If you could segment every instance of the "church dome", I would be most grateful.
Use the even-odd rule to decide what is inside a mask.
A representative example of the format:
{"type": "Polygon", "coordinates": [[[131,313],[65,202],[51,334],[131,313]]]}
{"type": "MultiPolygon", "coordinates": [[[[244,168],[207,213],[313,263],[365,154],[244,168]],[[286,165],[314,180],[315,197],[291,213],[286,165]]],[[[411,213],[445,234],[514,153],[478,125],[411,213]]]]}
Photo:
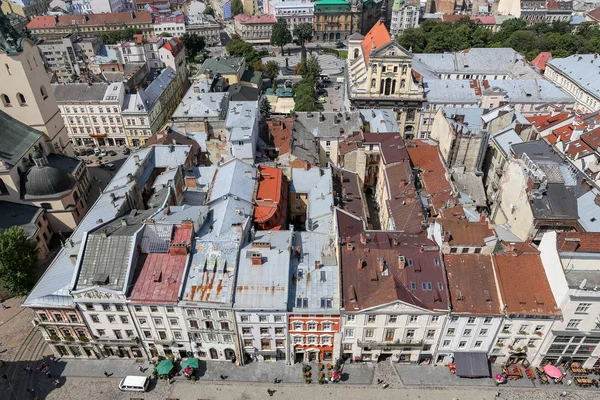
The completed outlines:
{"type": "Polygon", "coordinates": [[[27,173],[25,187],[27,196],[52,196],[67,191],[71,190],[75,182],[74,178],[67,173],[57,168],[47,165],[40,166],[35,166],[29,169],[27,173]]]}

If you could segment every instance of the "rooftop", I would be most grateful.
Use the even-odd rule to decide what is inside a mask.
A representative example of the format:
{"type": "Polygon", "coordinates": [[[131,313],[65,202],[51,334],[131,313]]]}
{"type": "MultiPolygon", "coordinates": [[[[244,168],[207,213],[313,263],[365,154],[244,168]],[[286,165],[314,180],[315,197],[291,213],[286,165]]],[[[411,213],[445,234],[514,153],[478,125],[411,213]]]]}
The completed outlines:
{"type": "Polygon", "coordinates": [[[281,229],[285,221],[287,205],[287,185],[282,170],[278,168],[259,166],[258,188],[255,201],[256,205],[254,212],[254,221],[258,223],[264,223],[276,217],[277,211],[280,211],[279,217],[270,224],[270,229],[275,230],[281,229]]]}
{"type": "Polygon", "coordinates": [[[561,311],[556,304],[542,264],[539,252],[529,245],[524,245],[522,250],[509,254],[496,254],[492,255],[501,296],[501,300],[506,306],[506,314],[511,315],[544,316],[561,316],[561,311]]]}
{"type": "Polygon", "coordinates": [[[277,21],[274,15],[249,16],[242,14],[238,14],[233,18],[237,21],[243,24],[275,24],[277,21]]]}
{"type": "Polygon", "coordinates": [[[257,231],[252,243],[246,243],[241,250],[239,257],[239,268],[236,288],[234,309],[267,309],[288,310],[288,295],[291,276],[290,272],[292,237],[293,231],[257,231]]]}
{"type": "Polygon", "coordinates": [[[388,30],[384,24],[379,20],[375,24],[365,36],[363,39],[361,44],[365,61],[368,65],[370,54],[375,50],[380,48],[392,40],[392,38],[388,30]]]}
{"type": "Polygon", "coordinates": [[[335,206],[345,211],[349,214],[356,216],[363,221],[367,222],[367,214],[362,192],[360,186],[358,175],[354,172],[340,168],[332,167],[333,175],[333,186],[335,194],[335,206]]]}
{"type": "Polygon", "coordinates": [[[490,227],[487,222],[469,222],[463,219],[459,220],[447,219],[438,219],[438,221],[442,226],[442,230],[449,233],[448,244],[452,246],[476,246],[481,247],[486,245],[489,239],[495,237],[495,233],[490,227]]]}
{"type": "Polygon", "coordinates": [[[393,222],[394,229],[408,233],[420,233],[423,229],[424,219],[422,205],[415,186],[411,165],[408,159],[386,166],[384,171],[386,179],[387,189],[390,197],[386,202],[386,206],[389,210],[389,214],[393,222]]]}
{"type": "Polygon", "coordinates": [[[4,201],[5,200],[0,200],[0,230],[8,229],[13,226],[17,226],[22,228],[30,239],[37,232],[38,228],[36,224],[37,220],[44,209],[29,205],[4,201]]]}
{"type": "Polygon", "coordinates": [[[95,83],[91,84],[83,83],[70,83],[68,84],[53,84],[52,89],[57,102],[99,102],[104,99],[109,84],[105,83],[95,83]]]}
{"type": "Polygon", "coordinates": [[[240,199],[248,203],[252,203],[254,199],[254,195],[257,181],[256,180],[257,173],[256,168],[241,161],[236,159],[232,159],[220,166],[214,176],[212,184],[208,194],[206,203],[208,204],[231,197],[236,200],[240,199]]]}
{"type": "Polygon", "coordinates": [[[448,279],[448,288],[452,300],[453,312],[470,315],[482,315],[489,316],[501,314],[502,305],[499,298],[491,256],[487,255],[474,254],[456,255],[444,255],[444,261],[448,279]]]}
{"type": "Polygon", "coordinates": [[[448,296],[445,286],[445,274],[440,258],[439,247],[424,234],[410,235],[399,232],[364,231],[361,220],[337,209],[338,233],[344,244],[340,250],[342,269],[343,305],[346,311],[358,311],[399,301],[414,307],[427,310],[447,310],[449,305],[448,296]]]}
{"type": "Polygon", "coordinates": [[[270,135],[273,141],[274,146],[279,149],[279,154],[280,156],[291,152],[292,118],[275,118],[266,121],[268,126],[270,135]]]}
{"type": "Polygon", "coordinates": [[[233,101],[229,103],[229,109],[226,121],[226,128],[229,134],[228,140],[231,142],[239,141],[247,139],[258,133],[254,132],[255,122],[258,117],[257,113],[258,103],[255,101],[233,101]]]}
{"type": "Polygon", "coordinates": [[[133,24],[152,24],[152,15],[146,11],[137,11],[135,12],[124,12],[96,14],[78,15],[46,16],[35,16],[27,25],[27,29],[36,29],[51,28],[76,25],[93,26],[128,25],[133,24]]]}
{"type": "Polygon", "coordinates": [[[600,98],[600,81],[597,79],[600,66],[600,60],[597,54],[577,54],[564,58],[554,58],[546,64],[553,68],[561,74],[565,76],[582,90],[588,93],[595,98],[600,98]]]}
{"type": "Polygon", "coordinates": [[[312,232],[295,232],[293,241],[292,270],[293,277],[289,293],[289,304],[292,312],[311,313],[322,313],[339,312],[340,305],[339,286],[339,271],[335,254],[335,236],[327,234],[312,232]]]}
{"type": "Polygon", "coordinates": [[[241,57],[213,57],[205,60],[203,64],[198,69],[197,75],[214,74],[239,74],[241,77],[242,69],[245,65],[245,60],[241,57]]]}
{"type": "Polygon", "coordinates": [[[225,92],[213,93],[198,93],[197,85],[192,85],[180,102],[171,118],[178,119],[196,118],[205,119],[219,119],[224,118],[229,102],[229,94],[225,92]]]}
{"type": "Polygon", "coordinates": [[[294,114],[294,128],[299,129],[303,128],[317,138],[325,138],[329,137],[336,138],[342,137],[346,134],[358,133],[362,126],[359,111],[342,113],[336,112],[299,112],[294,114]]]}
{"type": "Polygon", "coordinates": [[[8,170],[18,163],[31,149],[40,139],[43,134],[39,131],[32,128],[13,118],[0,110],[0,171],[4,165],[8,170]]]}
{"type": "Polygon", "coordinates": [[[360,115],[363,123],[368,125],[370,133],[398,133],[400,132],[396,118],[392,109],[373,109],[371,110],[360,110],[360,115]]]}
{"type": "Polygon", "coordinates": [[[483,133],[483,128],[482,117],[486,110],[482,108],[458,108],[444,107],[440,109],[444,114],[449,124],[453,126],[456,131],[466,136],[467,134],[480,135],[483,133]],[[458,116],[462,116],[462,120],[459,120],[458,116]]]}

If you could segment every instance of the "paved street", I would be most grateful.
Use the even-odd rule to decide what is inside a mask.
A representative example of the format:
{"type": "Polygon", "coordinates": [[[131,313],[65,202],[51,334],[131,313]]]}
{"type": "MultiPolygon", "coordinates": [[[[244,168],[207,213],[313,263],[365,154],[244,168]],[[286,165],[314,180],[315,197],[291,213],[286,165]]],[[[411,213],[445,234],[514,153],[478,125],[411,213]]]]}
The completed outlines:
{"type": "MultiPolygon", "coordinates": [[[[340,59],[332,54],[323,54],[318,56],[318,60],[323,74],[334,75],[340,74],[342,72],[345,65],[345,60],[340,59]]],[[[298,53],[294,53],[290,56],[282,56],[278,52],[276,56],[271,56],[262,58],[263,63],[273,60],[277,61],[281,69],[285,71],[286,62],[286,58],[288,59],[289,73],[290,75],[296,64],[300,63],[301,56],[299,52],[298,53]]],[[[317,52],[312,54],[317,55],[317,52]]]]}

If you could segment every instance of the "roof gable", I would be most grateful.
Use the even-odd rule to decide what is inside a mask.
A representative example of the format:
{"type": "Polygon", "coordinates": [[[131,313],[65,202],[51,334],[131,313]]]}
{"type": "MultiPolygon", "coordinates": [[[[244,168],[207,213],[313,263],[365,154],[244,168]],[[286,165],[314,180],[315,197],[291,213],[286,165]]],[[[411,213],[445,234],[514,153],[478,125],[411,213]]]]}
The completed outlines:
{"type": "Polygon", "coordinates": [[[371,29],[366,35],[361,44],[363,51],[364,58],[366,63],[368,63],[371,52],[386,44],[392,40],[390,33],[382,22],[378,21],[371,29]]]}

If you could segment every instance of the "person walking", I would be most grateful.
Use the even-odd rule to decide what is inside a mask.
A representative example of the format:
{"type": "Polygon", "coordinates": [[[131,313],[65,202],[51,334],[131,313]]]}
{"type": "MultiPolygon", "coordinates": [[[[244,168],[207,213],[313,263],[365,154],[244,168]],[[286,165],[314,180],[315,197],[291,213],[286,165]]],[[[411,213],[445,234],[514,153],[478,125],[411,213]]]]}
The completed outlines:
{"type": "Polygon", "coordinates": [[[500,392],[498,391],[496,391],[494,397],[495,398],[499,398],[500,396],[500,392]]]}

